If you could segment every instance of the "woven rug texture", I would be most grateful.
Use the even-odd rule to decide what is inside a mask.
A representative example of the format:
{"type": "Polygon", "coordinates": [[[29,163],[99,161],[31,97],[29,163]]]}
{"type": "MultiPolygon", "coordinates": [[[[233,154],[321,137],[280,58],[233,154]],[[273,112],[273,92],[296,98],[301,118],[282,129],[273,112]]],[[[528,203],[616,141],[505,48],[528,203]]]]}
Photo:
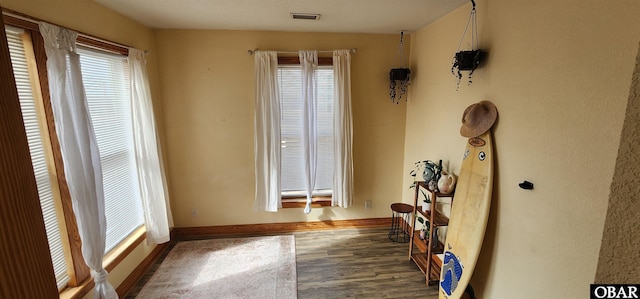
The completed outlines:
{"type": "Polygon", "coordinates": [[[294,236],[288,236],[271,236],[261,237],[216,239],[189,241],[180,242],[174,246],[160,266],[135,298],[276,298],[297,298],[297,284],[295,242],[294,236]]]}

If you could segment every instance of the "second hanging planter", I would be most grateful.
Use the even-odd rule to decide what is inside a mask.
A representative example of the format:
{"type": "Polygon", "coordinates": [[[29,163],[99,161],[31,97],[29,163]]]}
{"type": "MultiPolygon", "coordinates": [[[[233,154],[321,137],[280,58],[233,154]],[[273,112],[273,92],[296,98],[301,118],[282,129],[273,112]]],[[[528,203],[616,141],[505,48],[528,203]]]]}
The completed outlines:
{"type": "Polygon", "coordinates": [[[475,1],[471,0],[473,6],[470,15],[468,23],[457,51],[454,56],[451,72],[456,76],[456,84],[458,88],[462,78],[462,71],[468,71],[468,83],[471,84],[472,82],[471,78],[474,71],[480,67],[486,56],[486,52],[478,48],[478,34],[477,29],[476,8],[475,1]],[[472,50],[459,50],[471,23],[471,38],[472,50]]]}
{"type": "Polygon", "coordinates": [[[455,54],[455,58],[453,67],[460,71],[474,71],[480,64],[483,60],[486,54],[483,50],[477,49],[479,50],[474,50],[460,51],[455,54]]]}

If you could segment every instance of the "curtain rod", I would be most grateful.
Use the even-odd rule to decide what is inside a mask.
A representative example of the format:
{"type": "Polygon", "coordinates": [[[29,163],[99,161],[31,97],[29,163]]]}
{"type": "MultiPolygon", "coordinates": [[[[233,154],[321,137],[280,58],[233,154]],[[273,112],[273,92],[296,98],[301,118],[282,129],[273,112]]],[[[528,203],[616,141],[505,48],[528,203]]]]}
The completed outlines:
{"type": "Polygon", "coordinates": [[[73,29],[40,19],[6,8],[2,8],[2,13],[5,18],[5,22],[8,24],[39,32],[39,22],[46,22],[56,26],[75,31],[78,33],[78,42],[103,50],[118,54],[127,55],[130,47],[129,46],[102,39],[92,35],[77,31],[73,29]]]}
{"type": "MultiPolygon", "coordinates": [[[[296,54],[299,52],[297,51],[286,51],[276,50],[277,53],[296,54]]],[[[255,52],[259,50],[257,47],[256,49],[247,51],[249,55],[253,55],[255,52]]],[[[332,50],[322,50],[317,52],[321,53],[330,53],[334,51],[332,50]]],[[[349,49],[351,53],[355,53],[357,52],[357,48],[353,48],[349,49]]]]}

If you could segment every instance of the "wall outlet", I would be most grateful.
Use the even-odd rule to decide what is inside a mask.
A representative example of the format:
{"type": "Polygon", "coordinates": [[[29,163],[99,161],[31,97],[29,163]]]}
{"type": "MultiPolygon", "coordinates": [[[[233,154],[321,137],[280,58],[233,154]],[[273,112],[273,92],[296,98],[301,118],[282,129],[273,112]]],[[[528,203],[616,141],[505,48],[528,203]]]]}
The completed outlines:
{"type": "Polygon", "coordinates": [[[372,209],[372,200],[365,200],[365,210],[369,210],[372,209]]]}
{"type": "Polygon", "coordinates": [[[192,217],[197,217],[198,212],[197,209],[193,208],[191,213],[192,215],[192,217]]]}

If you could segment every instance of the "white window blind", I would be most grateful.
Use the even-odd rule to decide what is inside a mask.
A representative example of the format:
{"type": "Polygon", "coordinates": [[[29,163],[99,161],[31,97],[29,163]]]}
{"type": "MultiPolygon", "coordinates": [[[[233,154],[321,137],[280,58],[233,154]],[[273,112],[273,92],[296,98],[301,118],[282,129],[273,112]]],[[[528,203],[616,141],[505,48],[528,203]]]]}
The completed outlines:
{"type": "Polygon", "coordinates": [[[46,157],[48,151],[43,144],[43,134],[48,134],[45,125],[41,123],[37,105],[33,92],[29,74],[27,58],[22,38],[22,30],[7,27],[6,31],[10,54],[26,133],[42,211],[57,285],[59,290],[65,287],[70,278],[68,274],[63,242],[61,237],[52,184],[46,157]]]}
{"type": "MultiPolygon", "coordinates": [[[[278,68],[278,80],[280,89],[281,103],[281,185],[283,196],[304,196],[305,184],[303,179],[304,165],[304,160],[302,142],[302,90],[301,67],[284,65],[278,68]]],[[[317,125],[318,159],[316,184],[313,195],[331,195],[333,186],[333,139],[333,123],[334,101],[333,84],[334,76],[332,67],[320,66],[316,72],[318,86],[317,91],[317,125]]]]}
{"type": "Polygon", "coordinates": [[[79,49],[82,77],[89,108],[91,120],[95,132],[101,159],[105,199],[105,213],[107,222],[106,253],[144,223],[133,143],[128,63],[125,57],[87,49],[79,49]]]}

